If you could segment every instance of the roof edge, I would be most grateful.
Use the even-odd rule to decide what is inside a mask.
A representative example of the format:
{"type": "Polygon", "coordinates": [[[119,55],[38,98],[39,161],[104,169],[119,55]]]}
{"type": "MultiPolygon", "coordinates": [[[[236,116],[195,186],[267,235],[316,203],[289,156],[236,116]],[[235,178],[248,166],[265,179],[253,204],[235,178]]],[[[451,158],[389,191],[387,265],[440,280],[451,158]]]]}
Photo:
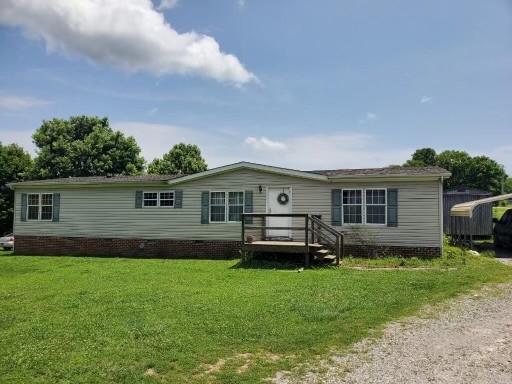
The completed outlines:
{"type": "Polygon", "coordinates": [[[271,166],[248,162],[240,162],[232,164],[214,168],[201,172],[166,181],[169,185],[182,183],[215,175],[229,172],[243,168],[272,173],[297,177],[307,179],[323,181],[328,181],[328,177],[323,175],[315,174],[307,172],[271,166]]]}

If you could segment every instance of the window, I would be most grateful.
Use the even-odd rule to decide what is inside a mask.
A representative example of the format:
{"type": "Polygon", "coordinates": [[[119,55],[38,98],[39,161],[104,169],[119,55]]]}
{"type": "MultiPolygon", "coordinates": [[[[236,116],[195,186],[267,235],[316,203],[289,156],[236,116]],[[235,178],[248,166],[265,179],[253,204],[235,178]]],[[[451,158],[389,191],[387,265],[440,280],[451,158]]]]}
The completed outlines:
{"type": "Polygon", "coordinates": [[[240,222],[242,219],[242,214],[244,211],[244,192],[228,192],[220,191],[218,192],[210,192],[210,222],[240,222]]]}
{"type": "Polygon", "coordinates": [[[386,189],[344,189],[342,192],[342,212],[343,224],[352,224],[385,225],[387,219],[386,214],[387,210],[386,189]]]}
{"type": "Polygon", "coordinates": [[[27,220],[53,220],[53,194],[49,193],[43,193],[41,194],[28,194],[27,205],[27,220]]]}
{"type": "Polygon", "coordinates": [[[228,221],[232,222],[241,221],[242,219],[242,214],[244,210],[244,192],[229,192],[228,221]]]}
{"type": "Polygon", "coordinates": [[[386,224],[386,190],[382,189],[368,189],[364,192],[366,192],[366,224],[386,224]]]}
{"type": "Polygon", "coordinates": [[[343,219],[343,224],[362,224],[362,206],[362,190],[343,190],[342,197],[343,219]]]}
{"type": "Polygon", "coordinates": [[[225,192],[210,192],[210,222],[225,222],[225,213],[226,207],[225,196],[225,192]]]}
{"type": "Polygon", "coordinates": [[[174,207],[174,191],[165,191],[163,192],[143,192],[143,207],[174,207]]]}

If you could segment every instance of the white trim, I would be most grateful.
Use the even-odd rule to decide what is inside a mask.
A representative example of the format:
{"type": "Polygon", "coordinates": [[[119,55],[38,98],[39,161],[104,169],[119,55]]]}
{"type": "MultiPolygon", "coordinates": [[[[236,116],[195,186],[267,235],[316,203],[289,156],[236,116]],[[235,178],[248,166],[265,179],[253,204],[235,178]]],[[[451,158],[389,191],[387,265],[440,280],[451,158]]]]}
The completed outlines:
{"type": "Polygon", "coordinates": [[[240,169],[250,169],[265,172],[296,177],[327,182],[328,180],[327,176],[307,172],[288,169],[246,162],[241,162],[233,164],[219,167],[194,174],[170,180],[166,183],[171,184],[177,184],[203,178],[218,174],[234,171],[240,169]]]}
{"type": "MultiPolygon", "coordinates": [[[[242,213],[245,213],[245,207],[246,199],[244,190],[212,190],[207,192],[209,193],[208,197],[209,199],[208,202],[208,216],[209,224],[224,224],[228,223],[230,224],[237,223],[241,223],[241,221],[229,221],[229,193],[235,192],[242,193],[243,197],[242,209],[242,213]],[[224,204],[225,210],[224,208],[225,221],[211,221],[211,193],[224,193],[224,204]]],[[[239,206],[241,204],[235,204],[235,206],[239,206]]],[[[219,204],[214,206],[220,206],[219,204]]]]}
{"type": "MultiPolygon", "coordinates": [[[[266,203],[266,207],[265,212],[270,214],[269,209],[269,189],[283,189],[287,188],[289,191],[289,200],[287,205],[289,205],[290,213],[293,213],[293,187],[290,185],[267,185],[266,188],[266,193],[265,197],[266,203]]],[[[288,232],[288,237],[292,238],[293,233],[291,229],[289,229],[288,232]]],[[[293,220],[294,219],[290,218],[290,225],[293,225],[293,220]]],[[[268,236],[268,231],[273,229],[266,229],[265,234],[266,232],[266,236],[268,236]]],[[[266,225],[268,225],[268,220],[271,218],[267,218],[266,225]]]]}
{"type": "Polygon", "coordinates": [[[40,192],[36,193],[27,193],[27,202],[26,217],[26,221],[52,221],[53,219],[53,213],[54,209],[53,200],[53,193],[51,192],[40,192]],[[37,219],[33,219],[29,218],[29,207],[34,207],[37,205],[33,205],[29,204],[30,196],[31,195],[38,195],[38,217],[37,219]],[[51,217],[48,219],[42,219],[42,210],[43,206],[46,207],[51,206],[51,217]],[[42,202],[43,202],[42,195],[51,195],[51,205],[46,205],[48,204],[43,205],[42,202]]]}
{"type": "MultiPolygon", "coordinates": [[[[142,208],[145,209],[156,209],[161,208],[165,209],[170,208],[174,208],[175,206],[176,195],[174,190],[143,190],[142,193],[142,208]],[[162,206],[161,203],[161,199],[160,194],[163,193],[173,193],[173,203],[172,205],[168,205],[162,206]],[[156,193],[157,195],[156,202],[157,200],[157,205],[153,206],[148,206],[144,205],[144,201],[147,200],[155,200],[153,199],[145,199],[144,196],[147,193],[156,193]]],[[[166,200],[170,200],[168,199],[163,199],[166,200]]]]}
{"type": "MultiPolygon", "coordinates": [[[[341,191],[341,225],[359,226],[372,227],[386,227],[388,223],[387,224],[388,196],[388,188],[384,187],[372,187],[366,188],[358,187],[360,188],[355,187],[353,188],[342,188],[341,191]],[[384,211],[385,223],[367,223],[367,212],[366,191],[369,190],[385,190],[385,198],[384,211]],[[361,223],[345,223],[344,218],[344,214],[343,193],[345,191],[361,191],[361,223]]],[[[349,206],[357,206],[360,204],[346,204],[349,206]]],[[[383,206],[380,204],[376,205],[374,204],[370,204],[376,206],[383,206]]]]}

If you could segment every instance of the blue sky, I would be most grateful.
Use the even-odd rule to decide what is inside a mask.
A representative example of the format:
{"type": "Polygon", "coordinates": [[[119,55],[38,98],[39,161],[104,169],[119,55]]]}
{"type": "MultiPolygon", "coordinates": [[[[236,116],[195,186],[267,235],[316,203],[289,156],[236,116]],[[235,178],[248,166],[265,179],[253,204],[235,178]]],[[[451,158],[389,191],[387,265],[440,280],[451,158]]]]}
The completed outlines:
{"type": "Polygon", "coordinates": [[[431,147],[439,152],[446,149],[464,150],[473,155],[487,155],[505,166],[507,173],[512,175],[512,0],[390,1],[169,0],[152,2],[143,0],[3,0],[0,9],[0,140],[5,144],[16,142],[34,154],[31,136],[44,120],[80,115],[108,116],[112,127],[135,137],[147,161],[160,157],[179,141],[199,145],[210,168],[243,160],[299,169],[358,168],[404,163],[416,148],[431,147]]]}

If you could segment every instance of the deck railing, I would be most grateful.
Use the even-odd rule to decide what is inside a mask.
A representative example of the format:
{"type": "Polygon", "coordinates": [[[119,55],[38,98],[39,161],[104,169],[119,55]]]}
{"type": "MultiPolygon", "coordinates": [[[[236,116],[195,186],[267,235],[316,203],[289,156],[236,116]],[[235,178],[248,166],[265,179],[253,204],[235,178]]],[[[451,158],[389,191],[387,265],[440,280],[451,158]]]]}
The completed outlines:
{"type": "MultiPolygon", "coordinates": [[[[338,265],[343,255],[344,247],[344,236],[343,234],[321,220],[320,216],[307,214],[278,214],[256,213],[242,213],[242,229],[241,233],[242,247],[244,250],[244,245],[251,243],[247,241],[246,234],[248,229],[253,230],[261,230],[261,240],[270,240],[267,234],[267,230],[280,230],[303,231],[304,241],[304,252],[309,254],[311,244],[320,244],[330,246],[336,257],[336,262],[338,265]],[[303,225],[279,226],[269,226],[267,218],[280,218],[302,219],[303,225]],[[260,219],[260,224],[253,223],[249,224],[246,223],[246,218],[260,219]]],[[[309,263],[308,256],[306,259],[306,267],[309,263]]]]}

